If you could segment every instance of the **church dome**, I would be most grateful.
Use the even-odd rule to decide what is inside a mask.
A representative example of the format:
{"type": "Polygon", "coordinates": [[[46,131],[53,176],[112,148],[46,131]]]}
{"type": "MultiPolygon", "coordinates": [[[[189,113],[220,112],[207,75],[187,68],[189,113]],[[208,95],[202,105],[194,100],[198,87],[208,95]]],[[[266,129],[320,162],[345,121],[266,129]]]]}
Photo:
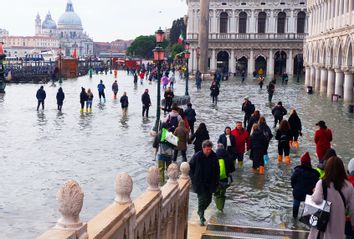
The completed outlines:
{"type": "Polygon", "coordinates": [[[80,17],[74,12],[73,4],[72,4],[71,0],[68,0],[68,2],[66,8],[66,12],[61,15],[58,22],[58,25],[71,26],[81,27],[82,25],[80,17]]]}
{"type": "Polygon", "coordinates": [[[56,23],[55,22],[52,18],[50,12],[46,15],[46,17],[42,24],[42,29],[56,29],[57,27],[56,23]]]}

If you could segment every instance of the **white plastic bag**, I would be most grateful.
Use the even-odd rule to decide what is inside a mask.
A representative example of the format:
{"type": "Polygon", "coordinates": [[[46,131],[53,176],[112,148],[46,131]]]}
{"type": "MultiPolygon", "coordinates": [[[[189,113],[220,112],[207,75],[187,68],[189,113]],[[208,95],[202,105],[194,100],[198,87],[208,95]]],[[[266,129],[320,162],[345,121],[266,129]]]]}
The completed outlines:
{"type": "Polygon", "coordinates": [[[175,146],[179,145],[178,144],[178,137],[176,136],[171,132],[167,131],[166,133],[166,137],[165,140],[175,146]]]}

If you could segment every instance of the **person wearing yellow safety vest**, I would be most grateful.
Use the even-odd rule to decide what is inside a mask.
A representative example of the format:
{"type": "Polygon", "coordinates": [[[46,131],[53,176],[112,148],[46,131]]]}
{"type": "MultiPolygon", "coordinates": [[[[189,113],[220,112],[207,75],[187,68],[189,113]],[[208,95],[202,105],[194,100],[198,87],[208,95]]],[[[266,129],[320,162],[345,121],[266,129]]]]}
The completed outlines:
{"type": "Polygon", "coordinates": [[[329,158],[331,158],[333,156],[337,156],[335,150],[331,148],[329,148],[326,152],[322,159],[323,160],[320,160],[318,165],[315,169],[320,175],[320,179],[322,179],[323,178],[325,174],[324,170],[327,162],[329,158]]]}
{"type": "Polygon", "coordinates": [[[220,171],[219,176],[219,184],[214,194],[214,199],[216,206],[218,210],[223,211],[225,203],[226,195],[225,197],[226,191],[226,190],[230,185],[232,181],[232,177],[231,173],[235,171],[235,167],[232,159],[230,155],[226,149],[225,151],[224,145],[220,143],[219,143],[217,147],[216,154],[218,159],[220,171]]]}

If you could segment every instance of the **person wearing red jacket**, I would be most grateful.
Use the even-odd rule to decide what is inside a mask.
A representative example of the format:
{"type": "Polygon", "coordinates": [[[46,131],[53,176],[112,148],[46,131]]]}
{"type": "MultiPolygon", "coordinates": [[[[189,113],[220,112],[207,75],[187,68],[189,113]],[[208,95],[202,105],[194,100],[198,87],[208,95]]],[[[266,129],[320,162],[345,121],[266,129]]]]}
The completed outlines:
{"type": "Polygon", "coordinates": [[[319,129],[315,132],[314,139],[314,140],[316,144],[316,151],[318,158],[320,162],[323,160],[323,157],[328,149],[331,148],[332,134],[332,133],[331,129],[327,128],[326,124],[324,121],[320,121],[315,125],[319,127],[319,129]]]}
{"type": "Polygon", "coordinates": [[[249,134],[242,126],[242,122],[238,121],[237,123],[236,121],[236,127],[231,132],[231,134],[235,139],[236,144],[235,142],[236,159],[238,160],[238,164],[241,169],[243,166],[244,152],[245,154],[246,148],[248,151],[250,145],[249,134]],[[247,145],[247,149],[246,147],[247,145]]]}

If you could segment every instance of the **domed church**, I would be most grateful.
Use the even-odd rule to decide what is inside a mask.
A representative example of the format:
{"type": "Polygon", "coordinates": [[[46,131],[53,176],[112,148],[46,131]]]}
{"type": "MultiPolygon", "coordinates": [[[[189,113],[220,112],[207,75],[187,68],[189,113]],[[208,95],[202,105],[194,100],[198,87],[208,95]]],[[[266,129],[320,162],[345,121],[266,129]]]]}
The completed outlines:
{"type": "Polygon", "coordinates": [[[35,22],[35,32],[36,36],[47,36],[55,38],[60,41],[60,45],[62,52],[65,56],[71,56],[76,48],[77,56],[87,56],[93,54],[93,41],[83,30],[82,23],[80,17],[75,13],[72,1],[68,0],[66,7],[66,11],[61,15],[58,21],[58,25],[53,19],[49,11],[42,23],[39,14],[37,16],[35,22]]]}

